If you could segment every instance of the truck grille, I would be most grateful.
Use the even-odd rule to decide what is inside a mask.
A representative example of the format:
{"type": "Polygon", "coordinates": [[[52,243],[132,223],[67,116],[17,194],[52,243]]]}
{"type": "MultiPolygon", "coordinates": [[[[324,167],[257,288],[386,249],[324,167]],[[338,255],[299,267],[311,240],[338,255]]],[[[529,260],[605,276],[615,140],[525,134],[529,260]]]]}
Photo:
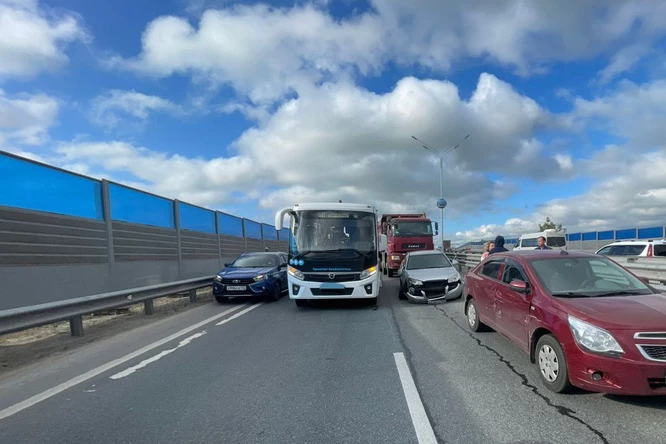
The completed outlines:
{"type": "Polygon", "coordinates": [[[649,359],[656,361],[666,362],[666,346],[662,345],[638,345],[639,348],[643,353],[649,359]]]}
{"type": "Polygon", "coordinates": [[[360,279],[360,273],[334,273],[333,279],[331,279],[328,273],[324,274],[312,273],[305,273],[304,280],[308,281],[317,282],[347,282],[356,281],[360,279]]]}

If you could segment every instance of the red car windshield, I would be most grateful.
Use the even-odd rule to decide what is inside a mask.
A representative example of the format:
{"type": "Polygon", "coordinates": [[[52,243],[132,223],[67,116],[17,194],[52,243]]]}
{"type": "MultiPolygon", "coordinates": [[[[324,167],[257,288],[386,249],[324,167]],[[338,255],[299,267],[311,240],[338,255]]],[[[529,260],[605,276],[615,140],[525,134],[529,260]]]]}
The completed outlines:
{"type": "Polygon", "coordinates": [[[553,296],[572,297],[586,297],[625,296],[655,293],[643,282],[612,261],[602,257],[565,257],[563,258],[552,258],[536,259],[531,261],[531,265],[542,284],[553,296]]]}

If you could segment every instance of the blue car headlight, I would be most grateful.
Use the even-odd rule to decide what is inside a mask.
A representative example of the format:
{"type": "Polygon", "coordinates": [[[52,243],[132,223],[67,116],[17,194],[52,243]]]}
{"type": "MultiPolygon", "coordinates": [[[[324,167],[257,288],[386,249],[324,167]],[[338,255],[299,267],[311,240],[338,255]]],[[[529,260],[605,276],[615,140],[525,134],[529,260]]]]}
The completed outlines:
{"type": "Polygon", "coordinates": [[[259,275],[253,278],[255,282],[263,281],[267,279],[268,279],[268,275],[259,275]]]}
{"type": "Polygon", "coordinates": [[[222,282],[222,277],[220,275],[216,275],[214,279],[214,280],[218,282],[222,282]]]}

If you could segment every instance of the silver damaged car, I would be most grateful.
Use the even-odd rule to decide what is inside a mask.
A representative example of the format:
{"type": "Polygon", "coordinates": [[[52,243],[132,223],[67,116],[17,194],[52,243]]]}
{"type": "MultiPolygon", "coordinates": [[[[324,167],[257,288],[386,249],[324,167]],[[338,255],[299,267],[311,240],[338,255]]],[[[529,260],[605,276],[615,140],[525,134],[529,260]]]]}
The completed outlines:
{"type": "Polygon", "coordinates": [[[451,262],[444,253],[434,250],[414,251],[408,253],[402,263],[397,273],[400,279],[399,290],[399,298],[408,300],[414,303],[432,303],[450,300],[461,297],[463,288],[461,276],[455,266],[457,261],[451,262]]]}

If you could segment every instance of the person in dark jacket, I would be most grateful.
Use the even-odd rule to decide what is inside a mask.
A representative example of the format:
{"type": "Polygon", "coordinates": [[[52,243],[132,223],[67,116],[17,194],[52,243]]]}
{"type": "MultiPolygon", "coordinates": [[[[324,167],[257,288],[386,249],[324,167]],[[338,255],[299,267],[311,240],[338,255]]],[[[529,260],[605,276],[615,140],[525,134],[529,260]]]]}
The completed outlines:
{"type": "Polygon", "coordinates": [[[540,236],[538,239],[538,246],[534,249],[537,250],[551,250],[551,248],[550,247],[546,245],[546,239],[544,236],[540,236]]]}
{"type": "Polygon", "coordinates": [[[499,235],[495,238],[495,247],[493,248],[489,251],[489,255],[500,252],[505,252],[510,251],[504,247],[505,240],[503,236],[499,235]]]}

